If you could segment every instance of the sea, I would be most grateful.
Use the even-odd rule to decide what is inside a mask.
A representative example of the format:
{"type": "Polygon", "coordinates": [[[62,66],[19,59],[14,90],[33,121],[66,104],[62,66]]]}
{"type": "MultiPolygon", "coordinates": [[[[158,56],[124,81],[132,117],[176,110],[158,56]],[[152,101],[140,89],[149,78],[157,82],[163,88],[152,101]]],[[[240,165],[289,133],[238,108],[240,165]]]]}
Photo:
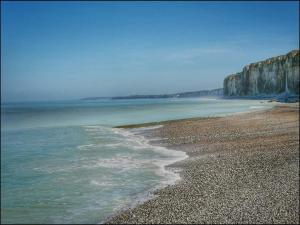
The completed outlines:
{"type": "Polygon", "coordinates": [[[145,128],[127,129],[114,128],[114,126],[197,117],[223,116],[238,113],[272,108],[274,103],[269,103],[265,100],[231,100],[208,98],[170,98],[168,99],[145,99],[117,100],[105,99],[94,101],[75,100],[71,101],[25,102],[1,103],[1,223],[103,223],[108,217],[133,204],[148,198],[151,191],[176,182],[180,179],[179,174],[164,167],[178,160],[186,159],[187,155],[183,152],[152,145],[150,140],[145,138],[142,134],[147,129],[157,129],[159,126],[145,128]]]}

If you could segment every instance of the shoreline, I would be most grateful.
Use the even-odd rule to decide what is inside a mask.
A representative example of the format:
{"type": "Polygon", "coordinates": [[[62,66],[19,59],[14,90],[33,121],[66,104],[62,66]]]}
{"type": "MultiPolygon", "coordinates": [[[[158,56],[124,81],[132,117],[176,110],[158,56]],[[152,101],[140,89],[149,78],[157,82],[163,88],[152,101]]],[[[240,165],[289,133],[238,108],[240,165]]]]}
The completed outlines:
{"type": "MultiPolygon", "coordinates": [[[[293,107],[299,107],[299,102],[291,103],[276,102],[272,105],[264,108],[258,108],[255,110],[250,110],[238,112],[223,114],[218,115],[214,116],[209,116],[191,117],[179,119],[164,120],[151,122],[141,123],[131,124],[127,124],[115,126],[112,128],[122,128],[127,129],[148,127],[157,126],[169,124],[175,122],[185,121],[196,120],[204,120],[208,118],[220,118],[237,115],[242,114],[252,113],[269,110],[273,109],[275,107],[285,105],[293,107]]],[[[269,104],[269,102],[267,103],[263,103],[265,104],[269,104]]],[[[240,99],[235,99],[238,100],[240,99]]]]}
{"type": "Polygon", "coordinates": [[[158,184],[139,194],[133,198],[131,203],[125,205],[118,209],[113,212],[113,214],[104,219],[100,224],[104,224],[108,221],[129,209],[134,208],[143,203],[156,197],[155,192],[166,187],[170,185],[174,185],[182,179],[179,174],[175,171],[169,168],[174,163],[188,159],[189,156],[184,151],[171,149],[158,145],[151,144],[152,139],[146,138],[143,133],[150,133],[154,130],[163,127],[163,125],[153,126],[154,125],[144,126],[131,128],[131,129],[127,128],[119,128],[115,127],[112,129],[120,129],[119,133],[124,132],[129,133],[137,138],[140,138],[144,145],[148,145],[152,150],[150,151],[157,151],[161,152],[162,151],[167,155],[175,157],[167,160],[162,160],[162,162],[158,162],[154,163],[158,168],[159,173],[161,177],[163,175],[167,179],[163,180],[158,184]],[[133,131],[132,129],[137,129],[133,131]]]}
{"type": "MultiPolygon", "coordinates": [[[[295,112],[299,113],[299,104],[289,103],[280,103],[271,108],[257,110],[240,113],[222,117],[209,117],[191,118],[140,124],[118,126],[116,127],[125,129],[132,128],[140,128],[152,126],[163,125],[162,127],[144,132],[154,138],[163,138],[159,141],[149,141],[151,145],[161,146],[171,150],[179,151],[183,151],[188,155],[187,159],[174,162],[165,166],[167,170],[174,169],[179,169],[180,180],[177,183],[149,192],[149,195],[153,195],[153,198],[137,203],[133,208],[130,207],[117,212],[104,221],[104,223],[189,223],[193,222],[200,223],[226,223],[231,222],[235,223],[244,222],[261,222],[259,221],[269,222],[275,219],[271,217],[265,218],[258,218],[255,220],[241,220],[240,216],[229,221],[226,213],[223,219],[213,219],[206,215],[202,217],[198,216],[191,216],[190,213],[184,213],[182,218],[172,218],[178,214],[183,214],[176,211],[176,205],[183,209],[182,204],[188,206],[191,202],[180,198],[176,200],[176,197],[171,199],[165,198],[172,193],[175,197],[178,192],[173,190],[182,189],[186,192],[187,190],[185,186],[190,186],[193,190],[193,182],[190,184],[187,174],[188,168],[187,164],[195,164],[196,167],[201,162],[205,164],[208,157],[211,165],[216,164],[215,159],[222,158],[220,155],[224,153],[219,148],[215,149],[215,142],[207,143],[202,143],[196,140],[192,140],[193,136],[187,125],[192,125],[197,122],[197,130],[202,123],[215,126],[221,121],[224,127],[224,120],[237,120],[241,119],[254,120],[263,114],[271,114],[279,110],[279,114],[283,115],[285,110],[289,110],[293,111],[293,119],[295,119],[295,112]],[[169,212],[164,212],[163,208],[168,207],[171,202],[174,208],[169,210],[169,212]],[[188,131],[189,136],[178,137],[182,131],[186,131],[188,131]],[[199,148],[202,151],[199,155],[199,148]],[[158,213],[158,209],[163,211],[158,213]],[[178,201],[183,203],[174,203],[178,201]],[[171,218],[170,213],[173,213],[171,218]],[[206,148],[209,150],[204,150],[206,148]]],[[[276,219],[280,222],[285,219],[291,223],[300,222],[293,215],[288,218],[276,219]]],[[[257,138],[261,137],[255,129],[257,138]]],[[[232,139],[231,144],[236,145],[233,140],[232,139]]],[[[263,120],[269,120],[266,116],[263,120]]],[[[295,130],[293,130],[293,136],[295,136],[295,130]]],[[[296,166],[299,172],[299,164],[296,166]]],[[[299,203],[299,198],[295,201],[299,203]]],[[[204,206],[203,211],[207,211],[204,206]]],[[[299,122],[299,116],[296,120],[299,122]]],[[[235,199],[238,196],[233,195],[235,199]]],[[[197,198],[201,200],[206,198],[197,198]]],[[[265,127],[261,126],[260,129],[265,127]]],[[[209,126],[206,128],[209,130],[209,126]]],[[[251,121],[249,125],[251,126],[251,121]]],[[[200,134],[196,132],[195,134],[200,134]]]]}
{"type": "MultiPolygon", "coordinates": [[[[118,209],[100,223],[101,224],[105,224],[112,220],[128,210],[137,207],[145,202],[157,197],[157,192],[162,189],[170,185],[177,185],[175,184],[183,179],[178,172],[183,169],[179,167],[181,166],[176,166],[176,163],[183,160],[187,160],[191,157],[187,154],[186,154],[186,158],[177,160],[164,165],[163,164],[163,169],[168,172],[173,173],[173,176],[178,174],[178,179],[174,180],[173,184],[172,183],[164,185],[162,183],[146,191],[135,196],[131,203],[124,206],[118,209]],[[174,168],[178,171],[172,171],[172,168],[174,168]]],[[[162,127],[167,124],[171,124],[175,122],[192,121],[196,121],[210,119],[214,119],[231,116],[242,114],[255,112],[260,111],[267,111],[277,106],[273,106],[270,108],[265,108],[259,109],[252,111],[248,111],[233,113],[228,114],[230,115],[218,116],[195,117],[179,119],[165,120],[153,122],[130,124],[121,125],[113,127],[115,129],[119,129],[124,130],[131,133],[136,136],[142,136],[143,139],[147,140],[147,143],[155,147],[164,147],[160,145],[162,143],[155,144],[151,144],[152,140],[147,138],[142,134],[136,134],[131,130],[136,129],[141,129],[145,128],[147,134],[153,137],[153,133],[151,133],[154,129],[158,129],[162,127]]],[[[167,150],[174,151],[186,152],[179,149],[174,149],[166,148],[167,150]]]]}

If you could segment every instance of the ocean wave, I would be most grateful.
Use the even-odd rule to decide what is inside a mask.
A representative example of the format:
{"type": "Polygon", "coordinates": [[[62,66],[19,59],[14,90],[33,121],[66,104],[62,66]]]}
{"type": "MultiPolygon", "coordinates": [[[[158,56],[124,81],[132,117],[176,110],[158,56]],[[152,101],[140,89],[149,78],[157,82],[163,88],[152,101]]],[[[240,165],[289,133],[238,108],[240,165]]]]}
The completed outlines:
{"type": "Polygon", "coordinates": [[[110,187],[115,185],[117,184],[111,181],[98,181],[94,179],[93,178],[90,182],[91,185],[94,185],[104,187],[110,187]]]}
{"type": "MultiPolygon", "coordinates": [[[[99,134],[98,138],[108,138],[114,137],[114,141],[109,143],[89,144],[78,146],[78,149],[85,150],[104,147],[114,149],[126,148],[127,149],[136,151],[136,153],[132,152],[128,153],[131,155],[123,155],[119,154],[111,155],[111,158],[101,158],[90,161],[88,164],[82,165],[83,168],[89,169],[99,167],[120,169],[121,172],[132,169],[147,167],[151,164],[158,168],[154,171],[158,176],[166,178],[160,184],[164,185],[173,183],[180,178],[179,174],[166,168],[166,166],[173,163],[184,159],[188,157],[186,153],[181,151],[173,150],[160,146],[154,146],[149,143],[154,139],[147,139],[138,132],[161,128],[163,125],[140,128],[129,129],[105,127],[98,125],[94,126],[84,126],[85,130],[90,133],[94,134],[94,132],[103,131],[103,134],[99,134]],[[155,153],[152,157],[148,155],[143,157],[143,151],[151,151],[155,153]]],[[[153,140],[161,140],[159,137],[153,140]]]]}
{"type": "Polygon", "coordinates": [[[134,149],[149,149],[149,150],[170,157],[163,159],[154,159],[150,161],[150,162],[155,165],[160,169],[156,170],[157,175],[166,177],[166,180],[162,181],[160,185],[164,186],[168,184],[172,184],[180,178],[179,174],[174,171],[167,169],[166,170],[166,166],[171,164],[177,161],[180,161],[185,159],[188,157],[186,153],[182,151],[173,150],[160,146],[156,146],[149,144],[150,140],[141,135],[138,135],[128,130],[121,128],[113,128],[114,132],[123,136],[127,138],[133,142],[131,142],[133,150],[134,149]]]}
{"type": "Polygon", "coordinates": [[[109,127],[98,125],[83,125],[85,126],[81,126],[86,130],[84,131],[93,132],[105,132],[105,133],[110,131],[111,128],[109,127]]]}
{"type": "Polygon", "coordinates": [[[99,159],[91,161],[89,165],[86,165],[83,167],[88,168],[100,167],[113,168],[136,168],[145,160],[141,160],[135,159],[131,156],[124,156],[116,155],[116,156],[109,158],[99,159]]]}
{"type": "Polygon", "coordinates": [[[251,106],[248,108],[253,109],[265,108],[265,106],[251,106]]]}

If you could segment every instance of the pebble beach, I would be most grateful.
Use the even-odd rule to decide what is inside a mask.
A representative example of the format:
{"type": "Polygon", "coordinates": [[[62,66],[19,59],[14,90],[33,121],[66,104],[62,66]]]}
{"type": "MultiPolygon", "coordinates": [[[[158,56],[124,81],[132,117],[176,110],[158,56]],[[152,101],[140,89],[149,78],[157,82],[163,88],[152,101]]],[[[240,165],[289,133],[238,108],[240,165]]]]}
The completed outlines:
{"type": "Polygon", "coordinates": [[[183,151],[188,154],[188,158],[168,166],[168,168],[179,172],[181,179],[174,185],[170,185],[153,193],[155,197],[135,207],[125,210],[109,219],[104,223],[115,224],[172,224],[177,223],[190,224],[194,223],[203,224],[237,223],[241,224],[248,223],[254,224],[269,223],[299,224],[299,103],[295,104],[281,104],[271,109],[222,117],[208,118],[197,118],[129,126],[123,126],[123,128],[131,128],[156,125],[164,125],[160,128],[147,131],[144,135],[160,141],[151,141],[155,145],[165,146],[170,149],[183,151]]]}

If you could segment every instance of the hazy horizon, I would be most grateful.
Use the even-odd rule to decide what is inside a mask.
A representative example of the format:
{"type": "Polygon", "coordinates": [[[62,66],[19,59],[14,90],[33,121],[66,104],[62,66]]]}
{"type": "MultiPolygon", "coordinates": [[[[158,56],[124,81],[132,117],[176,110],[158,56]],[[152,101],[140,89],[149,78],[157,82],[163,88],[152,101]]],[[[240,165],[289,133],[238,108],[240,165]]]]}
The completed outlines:
{"type": "Polygon", "coordinates": [[[285,54],[294,49],[299,49],[299,2],[178,2],[1,2],[1,102],[57,100],[73,100],[88,97],[108,97],[132,95],[165,94],[221,88],[225,77],[230,74],[238,72],[247,64],[275,56],[285,54]]]}

